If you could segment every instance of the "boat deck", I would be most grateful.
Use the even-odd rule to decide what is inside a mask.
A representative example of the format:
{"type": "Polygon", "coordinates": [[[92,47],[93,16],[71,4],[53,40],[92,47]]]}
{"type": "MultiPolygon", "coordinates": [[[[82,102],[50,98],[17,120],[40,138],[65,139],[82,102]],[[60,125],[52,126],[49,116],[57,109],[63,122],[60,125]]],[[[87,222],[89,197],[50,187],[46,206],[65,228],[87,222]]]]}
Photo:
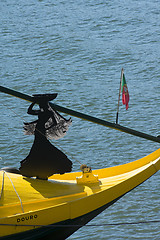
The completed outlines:
{"type": "MultiPolygon", "coordinates": [[[[93,175],[94,174],[98,175],[99,182],[95,183],[77,184],[76,178],[81,176],[83,173],[72,173],[61,175],[55,175],[51,177],[48,181],[42,180],[38,180],[34,178],[27,178],[17,174],[9,173],[0,170],[0,182],[1,189],[0,208],[1,218],[8,216],[8,212],[12,215],[24,212],[33,211],[46,208],[51,206],[55,206],[75,201],[82,198],[104,191],[111,189],[114,189],[114,187],[119,185],[124,182],[127,183],[127,181],[144,172],[146,175],[146,170],[151,168],[151,170],[156,172],[160,166],[159,162],[159,158],[160,157],[156,158],[160,152],[157,149],[156,153],[149,155],[151,157],[144,158],[131,163],[111,168],[102,169],[93,171],[93,175]]],[[[128,191],[130,190],[131,186],[131,180],[128,186],[128,191]]],[[[116,196],[113,190],[112,194],[116,196]]],[[[142,182],[142,175],[140,180],[142,182]]]]}

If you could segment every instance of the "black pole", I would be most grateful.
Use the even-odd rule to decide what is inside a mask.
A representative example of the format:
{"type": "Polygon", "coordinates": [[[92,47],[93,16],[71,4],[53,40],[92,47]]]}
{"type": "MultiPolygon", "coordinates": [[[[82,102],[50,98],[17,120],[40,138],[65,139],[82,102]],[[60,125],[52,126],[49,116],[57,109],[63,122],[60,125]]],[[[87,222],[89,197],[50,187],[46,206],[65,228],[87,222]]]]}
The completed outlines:
{"type": "MultiPolygon", "coordinates": [[[[160,143],[160,138],[134,130],[130,128],[125,127],[118,124],[112,123],[95,117],[85,114],[60,106],[56,104],[50,103],[52,107],[56,110],[70,115],[76,117],[89,121],[117,130],[133,135],[139,137],[156,142],[160,143]]],[[[28,101],[33,102],[33,97],[30,96],[13,90],[0,86],[0,91],[11,95],[28,101]]]]}
{"type": "Polygon", "coordinates": [[[120,84],[119,91],[118,102],[117,109],[116,120],[116,124],[118,124],[119,108],[120,99],[121,91],[122,78],[123,74],[123,67],[121,71],[120,84]]]}

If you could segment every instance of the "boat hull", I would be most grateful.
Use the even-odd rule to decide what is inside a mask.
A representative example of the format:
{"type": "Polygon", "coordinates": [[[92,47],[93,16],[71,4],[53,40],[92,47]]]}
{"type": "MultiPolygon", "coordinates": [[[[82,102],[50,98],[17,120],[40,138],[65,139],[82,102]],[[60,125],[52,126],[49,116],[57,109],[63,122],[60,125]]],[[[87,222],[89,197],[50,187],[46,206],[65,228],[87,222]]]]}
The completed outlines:
{"type": "Polygon", "coordinates": [[[134,162],[110,168],[95,170],[93,171],[94,177],[91,173],[87,173],[86,176],[81,178],[81,173],[70,173],[62,175],[55,175],[47,181],[27,178],[17,174],[9,173],[2,171],[0,173],[1,199],[0,197],[0,240],[5,239],[9,240],[14,239],[32,240],[53,239],[65,239],[107,208],[127,193],[142,183],[154,174],[160,169],[160,149],[145,157],[134,162]],[[98,182],[97,179],[96,174],[98,177],[98,182]]]}
{"type": "Polygon", "coordinates": [[[53,239],[58,240],[63,240],[67,238],[94,218],[98,215],[117,201],[122,197],[122,196],[113,201],[89,213],[74,219],[71,219],[54,224],[51,224],[47,226],[43,226],[39,228],[32,230],[21,232],[23,233],[14,234],[4,237],[0,237],[1,240],[27,240],[53,240],[53,239]]]}

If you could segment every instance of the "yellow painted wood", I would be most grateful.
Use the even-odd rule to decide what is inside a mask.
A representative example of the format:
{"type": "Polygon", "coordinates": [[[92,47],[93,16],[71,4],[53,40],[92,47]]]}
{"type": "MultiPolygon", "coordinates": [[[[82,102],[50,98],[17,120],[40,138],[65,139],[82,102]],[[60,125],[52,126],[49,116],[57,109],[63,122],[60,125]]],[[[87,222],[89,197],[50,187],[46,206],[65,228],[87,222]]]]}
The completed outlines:
{"type": "Polygon", "coordinates": [[[28,225],[34,225],[38,228],[38,225],[47,225],[79,217],[109,203],[136,187],[150,177],[160,169],[160,148],[158,150],[145,157],[133,162],[126,164],[109,168],[106,168],[92,171],[93,175],[98,175],[98,182],[85,182],[81,184],[77,184],[76,178],[81,176],[82,172],[69,173],[62,175],[53,175],[48,181],[31,178],[27,178],[17,174],[0,171],[0,190],[1,196],[0,200],[0,237],[36,228],[28,225]],[[15,226],[2,225],[1,224],[12,224],[15,226]]]}

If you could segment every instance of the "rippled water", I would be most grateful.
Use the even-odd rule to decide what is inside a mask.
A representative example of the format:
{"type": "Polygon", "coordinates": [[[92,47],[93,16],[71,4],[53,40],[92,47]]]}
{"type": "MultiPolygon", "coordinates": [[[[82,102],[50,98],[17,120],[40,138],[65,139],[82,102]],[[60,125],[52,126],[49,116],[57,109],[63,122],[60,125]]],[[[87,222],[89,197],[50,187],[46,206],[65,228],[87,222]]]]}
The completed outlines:
{"type": "MultiPolygon", "coordinates": [[[[1,33],[0,42],[0,78],[1,85],[29,94],[49,92],[58,92],[58,96],[54,103],[110,121],[115,123],[121,69],[123,66],[130,94],[129,108],[127,112],[124,106],[120,105],[119,123],[126,126],[154,135],[160,134],[159,108],[160,104],[160,74],[159,70],[160,62],[160,5],[158,0],[120,1],[115,0],[111,1],[100,0],[90,1],[78,0],[59,1],[43,0],[39,1],[27,0],[0,0],[0,29],[1,33]]],[[[87,163],[94,169],[126,163],[142,157],[159,148],[159,144],[128,135],[123,133],[72,117],[73,123],[66,137],[53,144],[60,146],[63,150],[74,163],[74,171],[79,170],[79,164],[76,159],[83,163],[87,163]]],[[[0,167],[9,166],[19,166],[19,161],[25,158],[28,153],[33,141],[33,137],[24,136],[22,129],[23,121],[33,120],[26,113],[28,102],[0,93],[0,113],[1,117],[0,126],[0,167]]],[[[160,175],[158,173],[124,197],[97,217],[91,223],[101,225],[108,223],[147,221],[159,219],[160,211],[159,205],[160,201],[160,175]]],[[[111,226],[84,227],[72,235],[69,239],[154,239],[158,240],[160,235],[159,223],[147,224],[111,226]]]]}

